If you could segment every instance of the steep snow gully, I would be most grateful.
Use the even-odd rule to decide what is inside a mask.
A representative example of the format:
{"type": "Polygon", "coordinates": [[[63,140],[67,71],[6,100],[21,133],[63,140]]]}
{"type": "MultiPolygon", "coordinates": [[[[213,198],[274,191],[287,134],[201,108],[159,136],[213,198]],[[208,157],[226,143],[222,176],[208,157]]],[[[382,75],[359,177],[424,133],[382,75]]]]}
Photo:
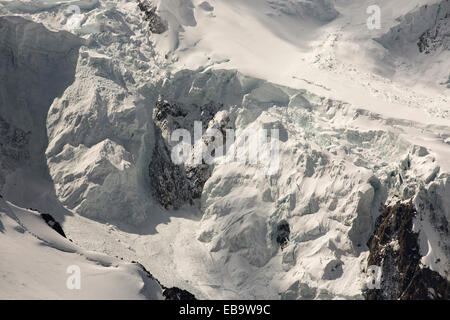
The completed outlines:
{"type": "MultiPolygon", "coordinates": [[[[0,1],[0,192],[6,201],[0,203],[0,236],[30,251],[36,250],[43,228],[32,211],[20,209],[32,207],[56,217],[49,222],[58,221],[72,242],[42,235],[51,248],[34,255],[44,254],[50,263],[60,264],[65,255],[78,253],[88,258],[71,257],[90,274],[99,272],[89,261],[104,261],[107,256],[96,256],[92,251],[143,264],[131,266],[112,257],[104,267],[118,269],[110,273],[111,282],[131,281],[120,298],[233,299],[448,299],[450,274],[450,160],[450,107],[447,80],[449,67],[449,1],[402,1],[399,10],[380,0],[387,21],[380,30],[364,31],[368,2],[267,0],[237,1],[145,0],[17,1],[0,1]],[[224,159],[233,149],[227,144],[229,132],[261,129],[276,130],[277,160],[273,169],[258,161],[221,161],[179,164],[172,157],[178,142],[172,138],[181,128],[206,146],[225,147],[224,159]],[[373,266],[381,270],[379,289],[373,290],[371,281],[373,266]],[[211,139],[207,130],[224,133],[223,139],[211,139]],[[344,53],[350,51],[362,52],[356,60],[344,53]]],[[[0,297],[27,298],[28,292],[19,288],[18,275],[6,272],[21,261],[9,253],[0,263],[0,297]]],[[[29,289],[40,286],[43,297],[81,298],[64,292],[65,277],[56,277],[53,284],[30,282],[29,289]]],[[[87,296],[106,298],[109,287],[101,287],[87,296]]],[[[196,158],[194,147],[188,157],[196,158]]]]}

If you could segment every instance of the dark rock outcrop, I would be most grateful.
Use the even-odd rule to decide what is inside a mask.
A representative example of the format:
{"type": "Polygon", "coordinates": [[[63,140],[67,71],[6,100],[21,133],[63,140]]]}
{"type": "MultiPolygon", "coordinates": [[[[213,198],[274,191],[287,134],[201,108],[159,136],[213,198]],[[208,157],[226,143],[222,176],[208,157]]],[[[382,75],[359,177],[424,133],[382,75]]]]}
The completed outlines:
{"type": "Polygon", "coordinates": [[[144,19],[149,22],[149,27],[151,32],[156,34],[160,34],[164,33],[168,29],[167,25],[161,17],[157,15],[156,10],[157,10],[156,6],[152,5],[148,0],[138,0],[138,7],[144,14],[144,19]]]}
{"type": "Polygon", "coordinates": [[[446,14],[443,18],[439,19],[433,27],[425,32],[421,35],[417,44],[420,52],[422,53],[429,54],[441,48],[444,50],[450,50],[450,33],[449,35],[450,27],[450,13],[446,13],[446,14]]]}
{"type": "Polygon", "coordinates": [[[4,172],[11,172],[21,163],[25,162],[30,159],[30,154],[28,148],[31,132],[32,131],[27,132],[9,123],[0,115],[0,188],[4,182],[4,172]]]}
{"type": "Polygon", "coordinates": [[[172,287],[174,288],[166,288],[163,290],[163,294],[167,301],[168,300],[197,300],[194,295],[185,290],[180,289],[176,287],[172,287]]]}
{"type": "Polygon", "coordinates": [[[40,214],[44,221],[54,230],[58,233],[65,238],[67,238],[61,226],[50,214],[42,213],[40,214]]]}
{"type": "Polygon", "coordinates": [[[134,261],[132,261],[132,263],[137,264],[142,270],[146,275],[148,277],[158,282],[161,287],[163,291],[163,295],[165,298],[165,300],[197,300],[194,295],[187,291],[176,287],[168,288],[161,284],[159,280],[154,277],[143,265],[138,262],[134,261]]]}
{"type": "Polygon", "coordinates": [[[288,243],[290,234],[290,228],[288,222],[284,221],[282,222],[281,222],[277,225],[276,238],[277,243],[280,245],[281,249],[284,249],[288,243]]]}
{"type": "Polygon", "coordinates": [[[365,292],[365,295],[368,300],[407,300],[450,299],[450,282],[445,279],[436,272],[420,265],[421,258],[418,241],[419,234],[412,231],[413,224],[413,220],[416,215],[416,210],[412,202],[406,204],[398,202],[397,204],[391,207],[386,207],[382,215],[378,218],[374,234],[368,242],[370,253],[368,259],[368,266],[380,266],[382,272],[380,289],[370,289],[365,292]]]}
{"type": "MultiPolygon", "coordinates": [[[[171,104],[166,101],[158,101],[154,111],[153,116],[155,123],[155,147],[153,153],[152,160],[149,167],[149,173],[154,197],[161,205],[167,209],[176,209],[187,203],[192,205],[196,199],[200,198],[204,185],[211,174],[212,170],[211,166],[202,161],[201,163],[189,163],[177,164],[173,163],[171,155],[173,144],[170,140],[174,130],[179,129],[186,129],[194,138],[194,121],[200,121],[202,124],[202,131],[204,134],[216,114],[223,106],[210,103],[203,106],[192,106],[188,107],[175,104],[171,104]]],[[[229,121],[225,121],[217,124],[217,128],[223,133],[229,121]]],[[[206,145],[213,142],[206,137],[201,137],[206,145]]]]}

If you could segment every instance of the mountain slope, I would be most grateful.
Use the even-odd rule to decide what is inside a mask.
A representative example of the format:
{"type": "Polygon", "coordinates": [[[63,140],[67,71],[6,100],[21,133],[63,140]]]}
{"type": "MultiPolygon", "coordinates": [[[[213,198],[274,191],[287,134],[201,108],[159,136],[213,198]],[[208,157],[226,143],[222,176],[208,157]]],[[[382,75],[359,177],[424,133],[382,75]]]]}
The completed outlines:
{"type": "Polygon", "coordinates": [[[75,245],[52,230],[36,212],[17,207],[0,199],[0,251],[2,258],[0,264],[0,299],[163,299],[163,291],[158,282],[147,276],[143,270],[137,265],[123,262],[105,255],[86,251],[75,245]],[[69,269],[74,266],[80,269],[80,290],[74,289],[69,289],[68,284],[72,283],[70,278],[76,269],[69,269]]]}
{"type": "MultiPolygon", "coordinates": [[[[446,1],[380,1],[383,28],[371,31],[366,27],[367,7],[372,2],[264,0],[240,1],[145,1],[148,10],[134,1],[78,1],[80,29],[70,25],[69,1],[49,3],[11,0],[0,2],[1,24],[7,30],[19,30],[0,35],[1,76],[8,90],[0,90],[0,119],[3,180],[2,192],[9,201],[59,215],[65,231],[84,248],[143,263],[162,283],[185,289],[201,298],[264,299],[362,299],[368,264],[384,260],[370,258],[387,244],[374,241],[380,216],[397,203],[413,203],[416,215],[412,222],[420,253],[413,262],[448,280],[449,266],[448,244],[450,149],[449,91],[440,83],[447,80],[446,1]],[[175,144],[170,138],[177,128],[192,132],[195,121],[201,121],[202,134],[195,140],[213,144],[204,133],[207,128],[245,130],[278,129],[279,161],[274,171],[264,163],[218,161],[194,166],[174,164],[170,156],[175,144]],[[17,98],[31,100],[42,90],[49,93],[36,107],[17,98]],[[63,52],[47,49],[63,42],[63,52]],[[29,116],[37,108],[40,117],[29,116]],[[414,57],[406,67],[404,60],[414,57]]],[[[127,291],[136,296],[135,285],[127,291]]],[[[10,252],[9,264],[16,259],[10,252]]]]}

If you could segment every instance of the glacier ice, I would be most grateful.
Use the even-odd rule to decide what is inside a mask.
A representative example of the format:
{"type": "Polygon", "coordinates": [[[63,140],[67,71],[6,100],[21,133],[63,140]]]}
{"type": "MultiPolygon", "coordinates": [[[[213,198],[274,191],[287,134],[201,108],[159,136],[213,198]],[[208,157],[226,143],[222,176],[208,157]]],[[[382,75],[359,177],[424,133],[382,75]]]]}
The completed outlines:
{"type": "Polygon", "coordinates": [[[89,248],[142,261],[157,277],[185,288],[204,298],[263,298],[310,299],[363,298],[360,282],[365,278],[363,270],[367,267],[368,244],[384,206],[412,200],[418,213],[413,225],[420,233],[421,262],[448,279],[448,234],[445,222],[449,221],[448,153],[449,126],[445,101],[405,90],[393,81],[379,78],[350,64],[339,64],[341,46],[353,46],[388,56],[392,68],[416,48],[410,68],[396,70],[401,74],[431,67],[447,79],[446,68],[436,63],[449,53],[440,49],[428,55],[421,54],[416,44],[421,35],[434,32],[435,5],[408,14],[391,30],[380,30],[381,48],[373,43],[368,49],[338,28],[350,9],[342,3],[333,7],[329,1],[264,1],[249,11],[250,5],[221,1],[212,2],[213,10],[201,1],[155,1],[157,15],[167,22],[168,30],[160,33],[150,29],[135,1],[99,1],[78,1],[83,17],[80,29],[67,32],[66,1],[50,6],[8,0],[0,12],[19,14],[24,17],[0,17],[0,79],[1,184],[4,197],[22,206],[30,206],[53,213],[56,207],[71,235],[89,248]],[[280,129],[280,171],[268,177],[260,164],[215,164],[205,167],[181,168],[171,163],[169,137],[178,126],[191,130],[193,121],[202,119],[204,127],[221,127],[225,118],[227,127],[239,129],[276,128],[280,129]],[[210,31],[220,39],[211,44],[205,35],[204,19],[236,19],[243,14],[250,29],[263,23],[269,31],[250,38],[221,37],[212,21],[210,31]],[[314,20],[306,29],[335,28],[338,32],[319,45],[307,36],[299,42],[292,30],[300,26],[291,19],[305,15],[314,20]],[[242,43],[277,38],[276,47],[292,54],[266,61],[273,52],[264,50],[266,42],[255,47],[264,63],[253,57],[245,61],[249,69],[233,70],[252,52],[242,43]],[[298,70],[297,56],[318,69],[300,68],[308,81],[300,82],[283,68],[285,60],[298,70]],[[365,87],[359,100],[336,99],[336,90],[348,86],[339,97],[358,96],[356,83],[365,87]],[[188,64],[213,59],[198,69],[186,70],[188,64]],[[266,71],[260,79],[254,75],[254,69],[266,71]],[[237,55],[224,58],[227,47],[237,55]],[[402,106],[394,110],[388,99],[402,106]],[[216,51],[208,58],[202,50],[216,51]]]}

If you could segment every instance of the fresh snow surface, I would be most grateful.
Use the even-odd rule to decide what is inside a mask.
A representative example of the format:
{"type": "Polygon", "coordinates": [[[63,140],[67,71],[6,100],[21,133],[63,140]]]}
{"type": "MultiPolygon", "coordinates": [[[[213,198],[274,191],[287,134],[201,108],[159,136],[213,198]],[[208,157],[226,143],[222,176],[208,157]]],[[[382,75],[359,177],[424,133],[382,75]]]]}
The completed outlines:
{"type": "Polygon", "coordinates": [[[136,264],[127,263],[103,254],[84,250],[61,236],[46,224],[37,212],[20,208],[0,198],[0,254],[2,258],[0,262],[0,299],[163,299],[161,286],[153,279],[149,278],[141,268],[136,264]],[[79,267],[81,280],[79,289],[68,289],[67,282],[72,283],[69,278],[74,274],[70,266],[79,267]]]}
{"type": "MultiPolygon", "coordinates": [[[[50,74],[62,68],[71,81],[48,82],[49,88],[59,84],[61,90],[35,105],[43,121],[34,120],[31,141],[14,147],[0,169],[1,194],[12,203],[53,213],[59,218],[68,236],[85,249],[140,262],[165,285],[183,288],[200,298],[263,299],[360,299],[368,249],[366,244],[383,205],[413,199],[423,220],[417,219],[414,227],[420,234],[423,264],[449,278],[449,236],[438,231],[441,221],[450,221],[450,91],[444,83],[450,79],[448,37],[430,54],[420,54],[417,44],[426,27],[435,29],[439,0],[378,1],[381,10],[381,30],[369,30],[366,25],[368,1],[212,0],[154,0],[159,15],[167,22],[168,31],[152,35],[134,1],[112,0],[53,1],[37,0],[28,1],[4,0],[0,2],[0,15],[16,15],[43,25],[53,33],[43,32],[42,26],[14,18],[1,22],[16,32],[11,38],[0,34],[0,39],[23,57],[23,76],[38,65],[50,74]],[[164,210],[152,199],[148,173],[155,137],[151,111],[159,97],[194,108],[211,102],[223,105],[235,128],[281,127],[287,136],[280,144],[280,172],[269,178],[259,165],[215,164],[198,204],[173,211],[164,210]],[[282,252],[272,238],[278,224],[285,221],[290,225],[290,241],[282,252]],[[80,29],[71,29],[67,9],[72,3],[80,7],[80,29]],[[60,58],[57,43],[64,43],[65,52],[76,53],[77,62],[60,58]],[[45,41],[33,41],[39,33],[45,41]],[[48,57],[59,63],[44,63],[48,57]],[[30,60],[22,52],[32,52],[30,60]]],[[[37,265],[41,255],[54,259],[47,267],[61,266],[60,256],[69,256],[89,273],[104,272],[110,281],[98,281],[98,292],[90,291],[83,298],[102,296],[114,286],[125,286],[122,298],[159,297],[155,290],[148,297],[140,291],[143,283],[132,266],[116,262],[100,267],[80,254],[62,252],[59,241],[49,248],[35,244],[40,242],[32,234],[9,231],[0,237],[15,237],[12,246],[25,246],[37,265]]],[[[26,134],[31,122],[16,119],[35,119],[21,103],[34,98],[7,76],[10,69],[0,67],[12,93],[0,107],[0,116],[26,134]],[[16,108],[24,117],[12,117],[16,108]]],[[[11,289],[0,292],[26,299],[28,291],[20,289],[18,275],[31,272],[14,252],[2,245],[11,258],[1,260],[0,273],[10,269],[2,263],[18,263],[17,273],[6,277],[11,289]]],[[[42,289],[42,297],[75,297],[64,288],[65,281],[49,281],[33,285],[42,289]]],[[[24,225],[33,214],[6,204],[24,225]]],[[[3,214],[2,227],[14,231],[15,221],[3,214]]],[[[440,10],[449,10],[444,0],[440,10]]],[[[4,67],[12,64],[6,57],[4,67]]],[[[43,80],[37,79],[29,87],[43,80]]]]}

